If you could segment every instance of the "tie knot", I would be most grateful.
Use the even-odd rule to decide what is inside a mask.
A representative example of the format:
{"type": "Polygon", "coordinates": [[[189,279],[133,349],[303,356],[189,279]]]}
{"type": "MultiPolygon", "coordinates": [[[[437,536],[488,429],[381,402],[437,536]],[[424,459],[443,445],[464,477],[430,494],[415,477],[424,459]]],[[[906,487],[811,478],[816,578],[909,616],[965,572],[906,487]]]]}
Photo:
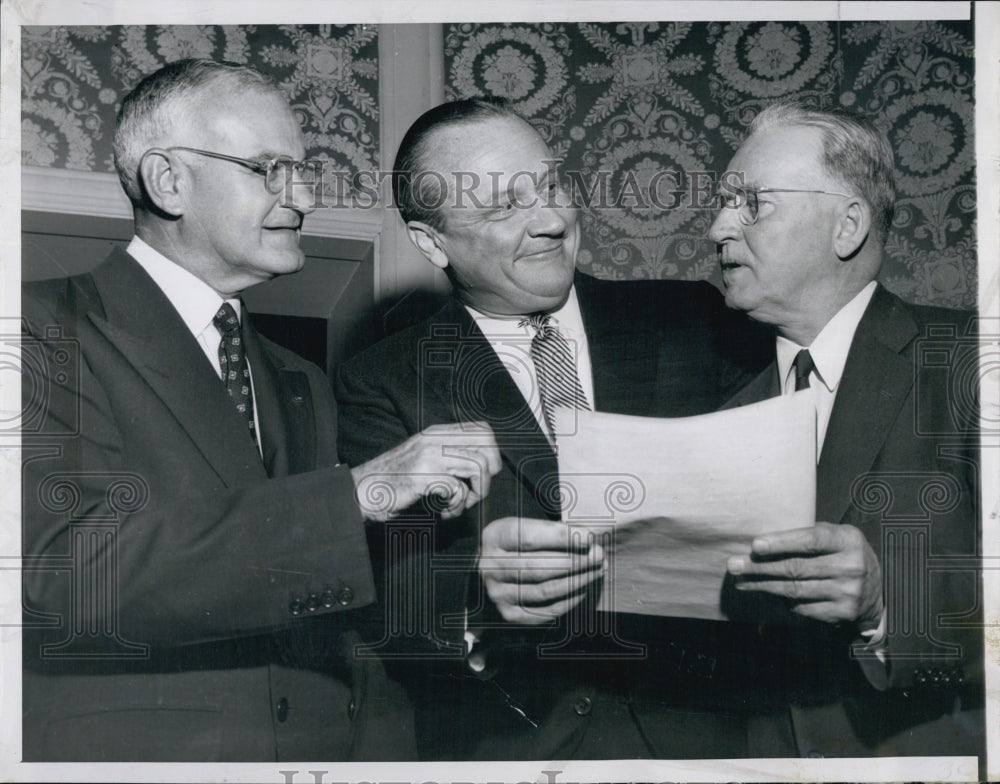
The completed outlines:
{"type": "Polygon", "coordinates": [[[551,314],[542,312],[529,315],[518,323],[522,326],[530,326],[535,329],[537,334],[544,334],[550,327],[551,314]]]}
{"type": "Polygon", "coordinates": [[[807,349],[803,349],[798,352],[793,362],[796,382],[795,387],[796,391],[809,387],[809,375],[815,369],[815,365],[810,353],[807,349]]]}
{"type": "Polygon", "coordinates": [[[230,303],[225,301],[213,318],[213,324],[223,336],[240,330],[240,326],[239,319],[235,310],[230,303]]]}

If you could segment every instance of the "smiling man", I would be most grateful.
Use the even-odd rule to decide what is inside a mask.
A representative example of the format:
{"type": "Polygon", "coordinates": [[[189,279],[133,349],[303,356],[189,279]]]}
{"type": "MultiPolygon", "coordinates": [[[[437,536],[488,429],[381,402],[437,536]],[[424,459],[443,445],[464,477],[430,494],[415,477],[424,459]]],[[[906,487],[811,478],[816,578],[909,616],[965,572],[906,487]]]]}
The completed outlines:
{"type": "Polygon", "coordinates": [[[767,361],[752,322],[725,308],[719,292],[708,283],[669,281],[602,282],[575,270],[580,228],[572,202],[560,184],[557,162],[536,129],[501,102],[471,99],[442,104],[419,117],[400,143],[394,170],[394,197],[412,240],[429,261],[449,274],[452,298],[433,316],[385,340],[342,366],[338,379],[341,457],[357,463],[430,425],[485,420],[496,435],[503,463],[485,502],[469,510],[460,527],[442,528],[427,510],[412,510],[412,531],[396,522],[377,549],[386,554],[388,619],[381,651],[400,655],[395,663],[418,702],[420,752],[425,759],[520,759],[747,756],[746,736],[728,716],[704,717],[693,705],[700,693],[677,694],[679,648],[695,656],[684,629],[661,630],[644,618],[623,618],[614,631],[593,632],[596,616],[586,588],[601,576],[604,556],[599,545],[573,549],[563,524],[551,412],[557,406],[657,417],[699,414],[716,409],[767,361]],[[642,660],[620,658],[621,651],[636,654],[635,642],[649,646],[642,660]]]}
{"type": "Polygon", "coordinates": [[[982,754],[982,620],[978,594],[978,358],[973,313],[907,304],[876,283],[894,211],[893,154],[887,138],[871,122],[851,115],[810,110],[796,103],[778,103],[761,111],[728,168],[735,181],[721,189],[722,205],[708,235],[719,245],[727,303],[777,330],[773,363],[732,401],[733,406],[797,392],[811,396],[816,407],[817,493],[815,526],[759,537],[748,554],[731,558],[728,566],[739,590],[780,596],[794,616],[790,625],[769,630],[770,650],[783,652],[782,677],[794,741],[786,753],[813,756],[982,754]],[[933,568],[932,557],[945,557],[952,565],[933,568]]]}
{"type": "Polygon", "coordinates": [[[328,380],[318,368],[257,335],[238,295],[249,286],[303,267],[299,233],[312,196],[301,131],[281,91],[253,69],[205,60],[183,60],[147,76],[123,101],[114,143],[116,169],[134,208],[135,238],[89,274],[25,285],[21,302],[25,325],[25,433],[23,554],[25,617],[23,699],[25,761],[249,761],[413,758],[411,713],[374,658],[357,659],[361,608],[375,599],[364,520],[385,520],[433,489],[446,519],[481,500],[500,461],[490,432],[451,428],[463,441],[443,451],[450,429],[421,433],[354,469],[336,461],[336,411],[328,380]],[[372,481],[384,491],[376,508],[364,503],[372,481]],[[305,184],[286,200],[286,174],[305,184]]]}

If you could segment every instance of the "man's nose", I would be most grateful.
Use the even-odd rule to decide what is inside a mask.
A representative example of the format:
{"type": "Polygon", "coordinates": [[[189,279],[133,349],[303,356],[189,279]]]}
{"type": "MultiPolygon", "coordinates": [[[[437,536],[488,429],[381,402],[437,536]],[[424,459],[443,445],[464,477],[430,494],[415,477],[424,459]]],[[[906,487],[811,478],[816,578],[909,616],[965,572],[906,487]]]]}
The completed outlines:
{"type": "Polygon", "coordinates": [[[530,207],[531,212],[528,223],[528,232],[530,236],[561,236],[573,228],[577,219],[577,212],[575,207],[566,205],[563,201],[542,196],[537,203],[530,207]]]}
{"type": "Polygon", "coordinates": [[[279,196],[279,202],[282,207],[293,210],[303,215],[310,214],[323,204],[323,178],[313,173],[307,176],[294,172],[286,178],[279,196]]]}
{"type": "Polygon", "coordinates": [[[318,203],[322,203],[321,183],[301,183],[287,187],[280,201],[282,207],[293,210],[303,215],[307,215],[315,211],[318,203]]]}
{"type": "Polygon", "coordinates": [[[708,232],[708,239],[717,244],[720,244],[727,240],[737,239],[742,230],[742,225],[738,218],[737,209],[726,207],[722,207],[717,212],[708,232]]]}

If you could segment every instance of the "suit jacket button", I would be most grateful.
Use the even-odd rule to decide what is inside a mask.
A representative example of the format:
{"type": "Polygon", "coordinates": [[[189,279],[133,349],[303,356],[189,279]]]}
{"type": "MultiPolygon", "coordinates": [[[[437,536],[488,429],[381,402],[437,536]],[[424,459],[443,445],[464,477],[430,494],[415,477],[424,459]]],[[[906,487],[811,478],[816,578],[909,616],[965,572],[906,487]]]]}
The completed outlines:
{"type": "Polygon", "coordinates": [[[339,603],[344,606],[349,605],[353,600],[353,590],[349,587],[345,587],[340,590],[337,598],[339,603]]]}
{"type": "Polygon", "coordinates": [[[277,720],[282,723],[286,721],[288,715],[289,707],[287,698],[281,697],[276,704],[275,712],[277,720]]]}
{"type": "Polygon", "coordinates": [[[473,651],[466,657],[466,663],[470,670],[476,673],[481,673],[485,671],[486,667],[486,657],[482,651],[473,651]]]}
{"type": "Polygon", "coordinates": [[[592,701],[588,698],[584,697],[576,702],[574,706],[574,710],[577,715],[582,716],[588,715],[591,711],[592,707],[592,701]]]}
{"type": "Polygon", "coordinates": [[[298,616],[302,613],[305,608],[305,605],[300,599],[296,598],[289,603],[289,613],[293,616],[298,616]]]}
{"type": "Polygon", "coordinates": [[[320,606],[321,600],[319,594],[313,593],[309,595],[306,604],[306,609],[310,612],[315,612],[320,606]]]}
{"type": "Polygon", "coordinates": [[[321,597],[320,596],[323,607],[328,609],[333,607],[337,600],[336,594],[334,593],[333,589],[328,587],[324,591],[321,597]]]}
{"type": "Polygon", "coordinates": [[[356,708],[356,704],[353,698],[349,700],[347,712],[349,719],[353,720],[355,716],[356,708]]]}

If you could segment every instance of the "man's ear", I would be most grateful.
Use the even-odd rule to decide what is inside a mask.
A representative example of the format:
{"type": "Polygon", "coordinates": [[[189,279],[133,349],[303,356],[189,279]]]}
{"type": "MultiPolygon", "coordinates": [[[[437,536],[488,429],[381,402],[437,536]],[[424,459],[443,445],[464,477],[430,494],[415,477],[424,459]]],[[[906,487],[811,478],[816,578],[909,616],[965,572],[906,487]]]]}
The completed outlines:
{"type": "Polygon", "coordinates": [[[414,244],[430,262],[441,269],[445,269],[449,263],[448,257],[443,248],[437,231],[426,223],[419,221],[412,221],[406,224],[409,237],[414,244]]]}
{"type": "Polygon", "coordinates": [[[861,199],[851,198],[835,227],[834,242],[834,248],[839,260],[846,261],[852,258],[864,244],[871,230],[872,214],[869,205],[861,199]]]}
{"type": "Polygon", "coordinates": [[[174,167],[168,154],[164,151],[154,149],[147,152],[140,161],[138,174],[140,187],[152,203],[161,211],[171,216],[180,217],[185,211],[178,176],[178,170],[174,167]]]}

